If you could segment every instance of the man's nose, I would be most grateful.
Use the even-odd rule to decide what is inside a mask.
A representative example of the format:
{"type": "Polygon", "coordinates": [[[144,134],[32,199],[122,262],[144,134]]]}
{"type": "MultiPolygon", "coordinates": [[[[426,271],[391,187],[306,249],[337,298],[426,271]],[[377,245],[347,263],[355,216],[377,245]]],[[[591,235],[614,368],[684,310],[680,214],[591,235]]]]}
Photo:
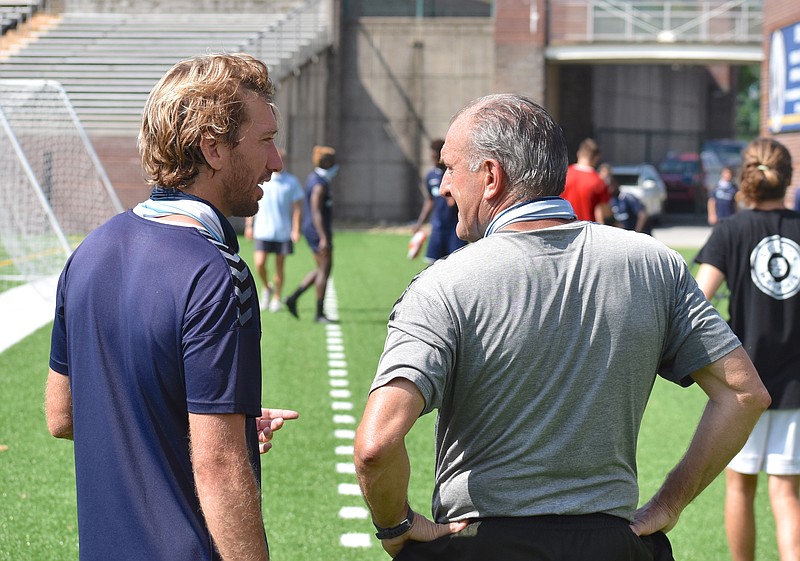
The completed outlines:
{"type": "Polygon", "coordinates": [[[267,161],[267,166],[270,171],[275,172],[281,172],[284,166],[283,160],[277,148],[275,148],[271,156],[267,161]]]}

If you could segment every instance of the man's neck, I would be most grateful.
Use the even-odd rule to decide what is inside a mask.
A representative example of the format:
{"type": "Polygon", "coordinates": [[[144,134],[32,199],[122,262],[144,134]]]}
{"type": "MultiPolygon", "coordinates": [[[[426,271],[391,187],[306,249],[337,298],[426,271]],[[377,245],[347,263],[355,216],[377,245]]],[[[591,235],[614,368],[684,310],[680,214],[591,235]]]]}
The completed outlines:
{"type": "Polygon", "coordinates": [[[783,198],[780,199],[773,199],[759,202],[755,204],[752,208],[756,210],[768,211],[773,210],[785,209],[783,198]]]}
{"type": "Polygon", "coordinates": [[[532,221],[519,222],[505,226],[502,230],[505,231],[510,231],[521,232],[532,231],[566,224],[574,222],[576,220],[556,219],[545,219],[541,220],[530,220],[532,221]]]}

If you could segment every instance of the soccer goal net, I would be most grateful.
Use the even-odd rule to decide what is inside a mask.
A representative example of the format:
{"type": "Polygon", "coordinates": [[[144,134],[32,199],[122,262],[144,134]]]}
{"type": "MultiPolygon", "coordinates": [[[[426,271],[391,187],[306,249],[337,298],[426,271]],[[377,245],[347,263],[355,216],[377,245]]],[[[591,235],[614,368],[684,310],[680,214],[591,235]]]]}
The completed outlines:
{"type": "Polygon", "coordinates": [[[78,119],[66,93],[59,83],[48,80],[0,80],[0,292],[15,286],[35,281],[58,274],[68,256],[86,234],[115,214],[122,211],[122,207],[78,119]]]}

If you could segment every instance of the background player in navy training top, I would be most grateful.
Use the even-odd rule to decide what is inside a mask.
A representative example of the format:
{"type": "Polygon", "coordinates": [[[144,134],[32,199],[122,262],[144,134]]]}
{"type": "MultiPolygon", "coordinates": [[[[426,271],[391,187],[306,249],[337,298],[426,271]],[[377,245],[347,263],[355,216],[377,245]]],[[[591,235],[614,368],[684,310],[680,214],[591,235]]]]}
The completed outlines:
{"type": "Polygon", "coordinates": [[[431,232],[428,240],[425,257],[426,261],[431,263],[446,256],[467,244],[456,235],[456,225],[458,221],[458,209],[453,199],[440,195],[439,190],[445,168],[441,161],[441,151],[445,141],[441,139],[435,139],[430,143],[431,157],[433,166],[428,172],[425,179],[425,192],[426,198],[412,233],[418,232],[425,223],[429,216],[431,216],[431,232]]]}
{"type": "Polygon", "coordinates": [[[330,184],[338,172],[339,166],[336,161],[335,148],[319,145],[314,147],[312,157],[314,169],[306,180],[305,191],[305,201],[303,209],[302,231],[315,258],[316,267],[305,276],[298,287],[285,301],[286,307],[294,317],[299,318],[297,310],[297,300],[310,286],[315,286],[317,299],[315,322],[320,323],[329,323],[333,322],[324,314],[324,300],[333,262],[333,233],[332,229],[333,211],[333,201],[330,184]]]}
{"type": "Polygon", "coordinates": [[[272,99],[273,89],[266,66],[254,57],[239,55],[207,55],[178,63],[155,85],[146,104],[139,140],[144,170],[154,187],[150,199],[91,232],[66,263],[58,284],[46,396],[48,429],[55,436],[74,440],[80,560],[167,559],[210,561],[245,558],[266,561],[269,557],[261,510],[259,453],[268,450],[272,433],[296,411],[261,409],[260,317],[254,283],[247,265],[239,258],[237,236],[226,217],[253,215],[258,209],[262,183],[283,165],[274,143],[277,127],[272,99]]]}
{"type": "Polygon", "coordinates": [[[733,182],[733,170],[729,167],[724,167],[721,171],[720,179],[710,195],[707,204],[707,213],[709,225],[715,225],[720,221],[729,218],[735,214],[737,210],[736,194],[738,190],[736,186],[733,182]]]}

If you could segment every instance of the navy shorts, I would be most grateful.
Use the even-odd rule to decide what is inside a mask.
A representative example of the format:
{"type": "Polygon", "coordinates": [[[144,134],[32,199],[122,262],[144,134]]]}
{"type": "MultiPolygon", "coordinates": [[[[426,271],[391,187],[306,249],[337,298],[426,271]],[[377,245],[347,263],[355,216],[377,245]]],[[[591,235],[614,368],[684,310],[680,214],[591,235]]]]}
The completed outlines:
{"type": "MultiPolygon", "coordinates": [[[[319,249],[320,239],[316,231],[317,230],[307,230],[309,231],[304,231],[304,235],[313,253],[318,253],[319,249]]],[[[333,241],[332,232],[327,232],[327,236],[329,243],[329,250],[333,250],[333,241]]]]}
{"type": "Polygon", "coordinates": [[[648,536],[638,537],[631,531],[627,520],[604,514],[593,514],[578,516],[545,516],[510,518],[489,518],[477,520],[461,532],[429,542],[407,542],[394,561],[484,561],[492,559],[507,561],[674,561],[670,543],[666,535],[660,532],[648,536]]]}
{"type": "Polygon", "coordinates": [[[293,253],[293,242],[291,241],[280,242],[255,239],[254,242],[254,247],[255,251],[262,251],[270,254],[289,255],[293,253]]]}

